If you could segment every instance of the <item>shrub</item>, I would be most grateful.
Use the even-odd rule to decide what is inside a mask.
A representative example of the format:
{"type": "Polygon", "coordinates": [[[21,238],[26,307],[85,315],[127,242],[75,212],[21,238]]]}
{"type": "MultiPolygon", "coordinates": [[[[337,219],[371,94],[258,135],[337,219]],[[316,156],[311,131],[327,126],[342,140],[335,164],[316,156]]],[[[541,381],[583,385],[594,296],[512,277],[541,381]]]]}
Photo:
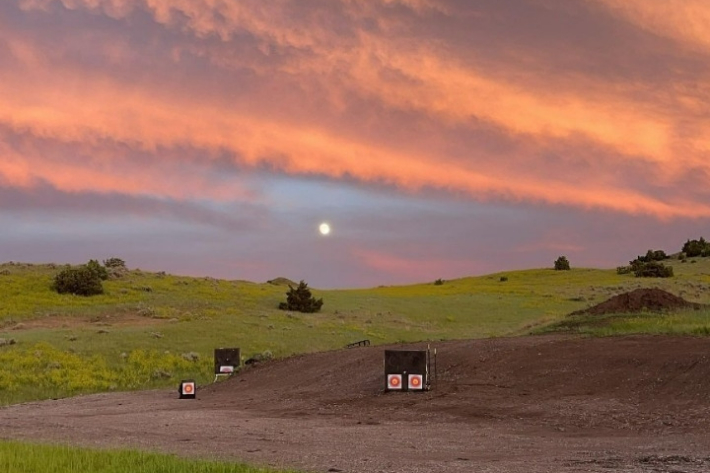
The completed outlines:
{"type": "Polygon", "coordinates": [[[434,283],[434,285],[443,285],[444,283],[444,281],[441,278],[437,279],[434,283]]]}
{"type": "Polygon", "coordinates": [[[616,268],[616,270],[617,274],[622,275],[629,274],[632,272],[632,268],[629,264],[628,266],[620,266],[616,268]]]}
{"type": "Polygon", "coordinates": [[[499,279],[500,282],[506,282],[508,281],[508,277],[506,276],[501,276],[499,279]]]}
{"type": "Polygon", "coordinates": [[[655,262],[649,262],[645,263],[641,263],[634,271],[635,277],[655,277],[662,278],[671,277],[674,275],[672,267],[666,266],[661,263],[655,262]]]}
{"type": "Polygon", "coordinates": [[[562,256],[558,257],[554,264],[554,269],[557,270],[570,270],[570,264],[566,256],[562,256]]]}
{"type": "Polygon", "coordinates": [[[103,265],[107,268],[126,268],[126,266],[125,261],[119,258],[113,257],[107,259],[103,261],[103,265]]]}
{"type": "Polygon", "coordinates": [[[686,254],[687,257],[701,256],[705,250],[710,250],[710,243],[706,241],[702,236],[699,240],[687,240],[683,246],[681,251],[686,254]]]}
{"type": "Polygon", "coordinates": [[[652,257],[654,261],[661,261],[667,259],[669,259],[669,256],[662,250],[656,250],[652,252],[652,257]]]}
{"type": "Polygon", "coordinates": [[[108,272],[108,276],[112,278],[119,278],[126,274],[128,271],[124,260],[119,258],[113,257],[107,259],[103,261],[103,263],[108,272]]]}
{"type": "Polygon", "coordinates": [[[662,250],[651,250],[649,249],[645,256],[639,256],[635,259],[642,262],[662,261],[669,258],[666,253],[662,250]]]}
{"type": "Polygon", "coordinates": [[[265,350],[264,352],[258,353],[249,358],[245,361],[245,365],[249,365],[269,361],[273,359],[274,357],[271,351],[265,350]]]}
{"type": "Polygon", "coordinates": [[[289,310],[307,313],[319,312],[323,304],[322,298],[317,300],[311,295],[311,292],[308,288],[307,284],[302,279],[296,289],[289,284],[289,290],[287,293],[287,301],[279,304],[278,308],[282,310],[289,310]]]}
{"type": "Polygon", "coordinates": [[[107,268],[99,264],[97,260],[91,259],[85,266],[92,272],[101,280],[108,280],[108,273],[107,268]]]}
{"type": "Polygon", "coordinates": [[[55,276],[52,288],[62,295],[67,293],[84,296],[90,296],[104,293],[101,279],[98,274],[87,266],[84,265],[77,268],[67,268],[61,271],[55,276]]]}

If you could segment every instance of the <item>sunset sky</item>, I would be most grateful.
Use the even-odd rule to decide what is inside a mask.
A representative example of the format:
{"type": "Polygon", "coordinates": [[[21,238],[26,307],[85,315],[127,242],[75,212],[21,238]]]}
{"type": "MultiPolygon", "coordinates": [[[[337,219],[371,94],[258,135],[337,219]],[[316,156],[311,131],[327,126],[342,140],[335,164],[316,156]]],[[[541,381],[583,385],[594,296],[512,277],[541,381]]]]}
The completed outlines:
{"type": "Polygon", "coordinates": [[[688,238],[710,237],[710,3],[706,0],[140,0],[8,0],[0,5],[0,261],[75,263],[120,256],[130,268],[261,282],[281,276],[319,288],[347,288],[434,281],[515,269],[551,267],[558,256],[566,254],[573,267],[614,268],[653,248],[675,253],[688,238]],[[331,224],[331,235],[319,235],[320,222],[331,224]]]}

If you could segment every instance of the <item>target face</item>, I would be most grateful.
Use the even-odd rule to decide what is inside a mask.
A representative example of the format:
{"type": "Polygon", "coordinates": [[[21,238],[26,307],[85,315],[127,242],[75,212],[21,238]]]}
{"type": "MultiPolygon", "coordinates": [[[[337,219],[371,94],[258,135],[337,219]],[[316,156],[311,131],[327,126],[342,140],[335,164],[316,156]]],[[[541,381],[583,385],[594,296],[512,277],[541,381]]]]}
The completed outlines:
{"type": "Polygon", "coordinates": [[[409,375],[408,382],[408,388],[411,390],[419,390],[423,389],[423,375],[415,374],[411,375],[409,375]]]}
{"type": "Polygon", "coordinates": [[[402,375],[398,374],[391,374],[387,375],[387,388],[390,390],[401,390],[402,388],[402,375]]]}
{"type": "Polygon", "coordinates": [[[194,394],[195,390],[195,386],[194,383],[190,382],[188,383],[184,383],[182,386],[182,394],[185,395],[190,395],[194,394]]]}
{"type": "Polygon", "coordinates": [[[234,372],[234,367],[232,366],[220,366],[220,373],[225,373],[230,374],[234,372]]]}

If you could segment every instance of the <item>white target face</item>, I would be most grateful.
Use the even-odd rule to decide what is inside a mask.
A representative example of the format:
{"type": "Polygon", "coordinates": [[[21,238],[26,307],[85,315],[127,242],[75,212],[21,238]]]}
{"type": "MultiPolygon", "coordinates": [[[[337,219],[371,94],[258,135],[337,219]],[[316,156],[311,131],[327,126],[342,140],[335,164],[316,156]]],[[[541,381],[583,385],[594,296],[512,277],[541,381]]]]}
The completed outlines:
{"type": "Polygon", "coordinates": [[[408,384],[408,388],[411,390],[419,390],[423,389],[423,376],[421,375],[410,375],[409,377],[408,384]]]}
{"type": "Polygon", "coordinates": [[[388,389],[392,390],[396,389],[397,390],[401,390],[402,388],[402,375],[396,374],[390,374],[388,375],[387,376],[387,385],[388,389]]]}

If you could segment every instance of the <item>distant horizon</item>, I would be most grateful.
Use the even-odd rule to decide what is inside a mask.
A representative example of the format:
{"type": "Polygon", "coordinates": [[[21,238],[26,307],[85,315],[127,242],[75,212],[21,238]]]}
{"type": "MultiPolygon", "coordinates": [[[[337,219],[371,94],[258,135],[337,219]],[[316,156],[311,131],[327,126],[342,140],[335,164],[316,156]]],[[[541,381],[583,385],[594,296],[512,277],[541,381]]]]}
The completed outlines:
{"type": "Polygon", "coordinates": [[[105,254],[175,274],[204,274],[223,279],[267,280],[280,275],[297,275],[315,287],[354,288],[407,284],[551,265],[558,256],[566,254],[573,266],[608,268],[634,258],[641,249],[675,249],[678,235],[703,235],[710,226],[710,7],[709,1],[651,2],[646,0],[484,1],[437,0],[286,0],[275,3],[247,0],[236,2],[145,0],[25,0],[0,3],[0,212],[0,260],[47,261],[59,255],[74,265],[105,254]]]}
{"type": "MultiPolygon", "coordinates": [[[[500,273],[549,269],[555,272],[553,260],[548,266],[501,269],[479,274],[462,275],[450,278],[436,277],[430,280],[414,281],[400,283],[382,284],[377,284],[366,286],[336,287],[324,287],[313,284],[308,280],[301,277],[291,277],[283,275],[277,275],[264,280],[241,278],[220,277],[209,274],[196,274],[182,273],[131,265],[127,260],[126,267],[130,270],[134,270],[151,273],[163,273],[177,277],[186,277],[200,279],[214,279],[232,282],[245,282],[257,284],[268,284],[272,281],[282,278],[297,284],[302,280],[307,283],[309,287],[321,290],[348,290],[371,289],[384,287],[434,284],[439,278],[444,282],[468,278],[476,278],[496,275],[500,273]]],[[[51,261],[37,262],[10,260],[1,262],[0,265],[54,265],[59,267],[67,265],[76,266],[86,264],[89,260],[73,263],[51,261]]],[[[637,257],[645,255],[643,252],[615,265],[607,267],[593,266],[579,266],[570,261],[571,269],[614,270],[620,266],[624,266],[637,257]]],[[[652,250],[662,250],[667,252],[669,259],[676,260],[681,251],[670,252],[659,247],[652,250]]],[[[100,258],[90,258],[103,264],[104,259],[121,256],[115,256],[100,258]]]]}

